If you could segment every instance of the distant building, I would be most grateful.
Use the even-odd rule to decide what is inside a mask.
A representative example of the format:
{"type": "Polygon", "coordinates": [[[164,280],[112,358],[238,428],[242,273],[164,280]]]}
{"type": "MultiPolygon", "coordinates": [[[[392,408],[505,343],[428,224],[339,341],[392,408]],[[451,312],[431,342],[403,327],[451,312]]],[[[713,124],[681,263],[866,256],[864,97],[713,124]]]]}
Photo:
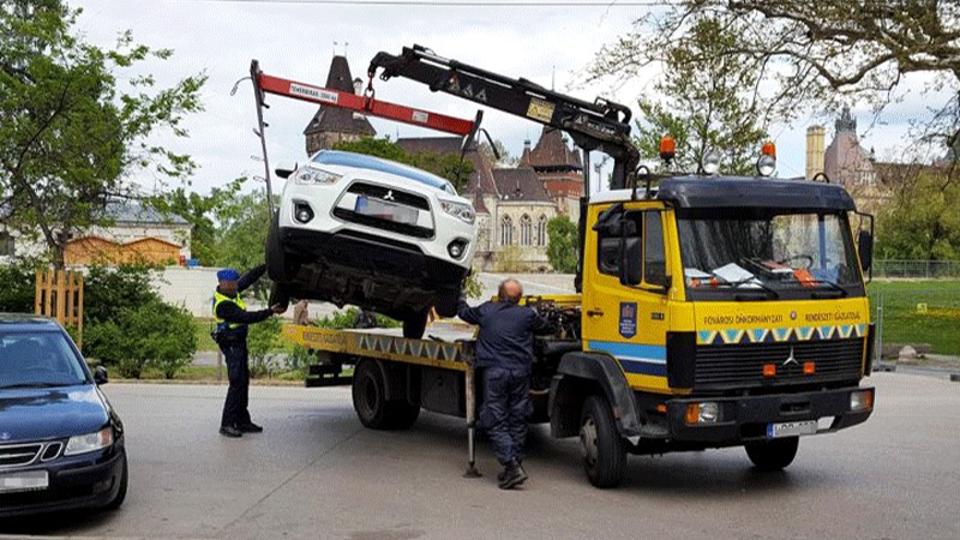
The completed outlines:
{"type": "MultiPolygon", "coordinates": [[[[190,258],[191,226],[180,216],[166,216],[136,201],[110,201],[104,211],[113,224],[75,232],[73,237],[67,243],[64,250],[64,262],[70,266],[87,266],[93,264],[115,264],[137,262],[160,265],[177,265],[190,258]]],[[[16,257],[41,257],[47,250],[46,245],[39,236],[25,235],[16,231],[0,229],[0,260],[16,257]]]]}
{"type": "Polygon", "coordinates": [[[561,131],[555,128],[544,126],[539,139],[534,147],[530,148],[530,141],[525,142],[524,149],[520,159],[520,165],[533,168],[549,193],[556,199],[561,199],[569,197],[578,198],[583,195],[583,166],[579,152],[569,147],[561,131]]]}
{"type": "MultiPolygon", "coordinates": [[[[306,151],[310,155],[322,149],[332,148],[337,142],[358,140],[363,137],[372,137],[376,135],[376,131],[364,115],[340,108],[320,106],[318,110],[304,130],[306,151]]],[[[359,88],[362,83],[359,79],[354,80],[351,75],[349,64],[344,56],[335,55],[331,63],[325,87],[345,92],[360,93],[359,88]]]]}

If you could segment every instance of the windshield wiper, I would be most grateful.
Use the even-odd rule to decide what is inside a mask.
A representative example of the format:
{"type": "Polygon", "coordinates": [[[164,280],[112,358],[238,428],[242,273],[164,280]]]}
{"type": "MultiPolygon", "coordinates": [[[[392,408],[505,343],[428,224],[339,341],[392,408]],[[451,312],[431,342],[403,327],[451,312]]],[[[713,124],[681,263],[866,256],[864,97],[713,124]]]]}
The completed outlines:
{"type": "Polygon", "coordinates": [[[827,280],[822,280],[816,279],[811,281],[816,284],[820,284],[829,286],[833,291],[840,293],[839,297],[845,297],[849,295],[848,291],[837,283],[827,280]]]}
{"type": "Polygon", "coordinates": [[[753,276],[736,282],[726,282],[732,289],[748,283],[758,286],[760,290],[747,288],[748,289],[738,289],[737,293],[752,292],[758,292],[775,299],[778,299],[780,295],[776,290],[766,285],[757,277],[753,276]]]}
{"type": "Polygon", "coordinates": [[[0,389],[31,388],[46,388],[57,387],[74,386],[71,384],[55,383],[37,382],[32,383],[19,383],[7,385],[0,386],[0,389]]]}

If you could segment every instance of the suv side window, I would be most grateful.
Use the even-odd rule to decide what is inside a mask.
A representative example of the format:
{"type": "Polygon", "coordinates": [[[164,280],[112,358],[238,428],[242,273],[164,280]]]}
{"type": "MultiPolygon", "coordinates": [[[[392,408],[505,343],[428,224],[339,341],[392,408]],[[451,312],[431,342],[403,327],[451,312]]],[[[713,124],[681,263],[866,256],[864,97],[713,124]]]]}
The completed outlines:
{"type": "Polygon", "coordinates": [[[653,285],[663,285],[666,280],[666,268],[663,238],[662,216],[660,211],[645,211],[644,215],[645,241],[643,250],[644,254],[644,282],[653,285]]]}

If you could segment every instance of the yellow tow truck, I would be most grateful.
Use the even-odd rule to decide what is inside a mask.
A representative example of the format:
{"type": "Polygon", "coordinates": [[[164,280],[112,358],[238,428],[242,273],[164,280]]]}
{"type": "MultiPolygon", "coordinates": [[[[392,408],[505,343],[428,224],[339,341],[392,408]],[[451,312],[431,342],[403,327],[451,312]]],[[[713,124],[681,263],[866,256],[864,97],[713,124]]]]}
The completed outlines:
{"type": "MultiPolygon", "coordinates": [[[[873,218],[857,212],[850,194],[824,177],[816,181],[774,178],[775,147],[764,145],[754,177],[718,175],[716,162],[703,163],[701,173],[656,175],[639,165],[639,154],[630,139],[630,109],[608,101],[584,102],[521,79],[512,79],[437,55],[417,45],[396,56],[381,52],[371,62],[370,77],[382,69],[381,80],[402,76],[450,94],[566,131],[584,151],[586,177],[591,149],[606,152],[616,161],[610,189],[581,199],[579,263],[575,286],[578,294],[529,297],[525,302],[553,323],[556,332],[536,339],[531,391],[536,406],[532,422],[549,422],[553,437],[580,437],[588,479],[597,487],[615,487],[623,478],[627,453],[651,454],[743,445],[749,458],[759,470],[781,470],[795,458],[800,437],[843,429],[865,421],[874,409],[874,389],[859,383],[871,371],[874,334],[863,280],[871,264],[873,218]]],[[[356,365],[352,379],[354,407],[363,425],[379,429],[409,428],[422,409],[467,417],[470,473],[474,464],[473,424],[479,393],[474,390],[470,333],[439,340],[408,339],[375,330],[333,330],[290,324],[283,329],[286,338],[317,351],[325,361],[314,369],[322,381],[345,382],[338,374],[343,365],[356,365]]],[[[663,140],[661,158],[673,158],[671,140],[663,140]]]]}

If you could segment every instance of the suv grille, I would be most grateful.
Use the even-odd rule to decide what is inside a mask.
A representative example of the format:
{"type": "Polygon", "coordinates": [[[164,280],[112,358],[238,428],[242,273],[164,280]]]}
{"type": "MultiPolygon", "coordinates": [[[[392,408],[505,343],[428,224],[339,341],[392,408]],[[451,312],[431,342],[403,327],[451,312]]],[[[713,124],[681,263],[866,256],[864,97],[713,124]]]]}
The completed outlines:
{"type": "Polygon", "coordinates": [[[43,446],[42,444],[24,444],[18,445],[0,446],[0,468],[26,465],[32,463],[40,452],[43,446]]]}
{"type": "Polygon", "coordinates": [[[695,378],[694,387],[701,389],[739,388],[766,385],[801,384],[854,379],[860,378],[864,346],[863,337],[839,340],[727,345],[701,345],[696,348],[695,378]],[[777,370],[776,376],[768,379],[762,376],[763,364],[775,363],[777,370]],[[812,361],[816,363],[815,374],[803,375],[803,362],[812,361]],[[784,362],[792,353],[797,362],[784,366],[784,362]]]}
{"type": "Polygon", "coordinates": [[[390,192],[392,192],[392,200],[396,203],[424,210],[429,210],[429,203],[427,199],[421,196],[402,191],[381,186],[362,182],[358,182],[353,184],[348,188],[347,192],[363,195],[374,198],[382,199],[390,192]]]}

